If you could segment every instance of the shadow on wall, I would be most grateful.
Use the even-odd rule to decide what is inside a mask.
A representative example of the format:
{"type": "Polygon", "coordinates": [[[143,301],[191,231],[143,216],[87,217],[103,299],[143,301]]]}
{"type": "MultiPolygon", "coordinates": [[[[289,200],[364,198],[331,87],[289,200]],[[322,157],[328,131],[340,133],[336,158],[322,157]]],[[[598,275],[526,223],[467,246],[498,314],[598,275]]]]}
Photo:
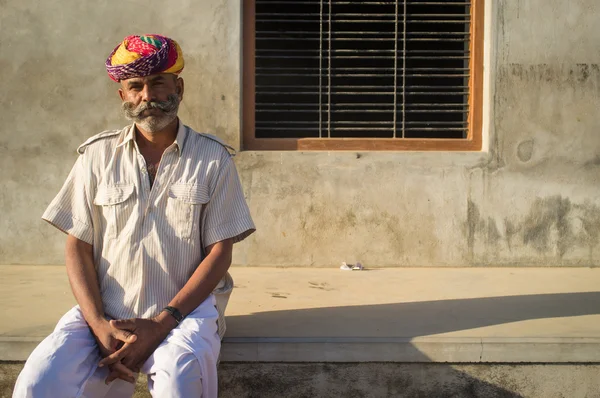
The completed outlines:
{"type": "MultiPolygon", "coordinates": [[[[228,337],[253,336],[280,338],[326,338],[347,337],[378,338],[393,337],[411,338],[528,320],[600,314],[600,292],[547,294],[433,301],[265,312],[249,315],[228,317],[228,337]]],[[[379,371],[367,372],[364,364],[319,363],[315,364],[258,364],[247,372],[233,372],[234,364],[223,364],[229,371],[226,378],[220,381],[224,397],[310,397],[333,396],[356,397],[425,397],[429,398],[454,397],[521,397],[519,390],[524,382],[487,374],[481,379],[460,371],[448,364],[437,363],[431,364],[430,358],[413,346],[409,356],[421,364],[371,364],[379,371]],[[369,376],[358,373],[363,369],[369,376]]]]}

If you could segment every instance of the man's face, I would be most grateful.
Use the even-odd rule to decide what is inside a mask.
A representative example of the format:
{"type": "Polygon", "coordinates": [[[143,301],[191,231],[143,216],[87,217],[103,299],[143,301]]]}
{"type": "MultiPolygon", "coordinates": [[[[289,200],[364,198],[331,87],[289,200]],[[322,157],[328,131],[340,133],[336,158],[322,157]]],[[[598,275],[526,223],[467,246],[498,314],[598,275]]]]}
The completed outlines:
{"type": "Polygon", "coordinates": [[[133,78],[121,81],[121,87],[119,90],[119,94],[123,102],[122,109],[125,116],[129,119],[133,121],[146,131],[151,132],[156,132],[161,130],[174,120],[177,116],[178,107],[183,95],[183,80],[172,74],[157,74],[145,77],[133,78]]]}

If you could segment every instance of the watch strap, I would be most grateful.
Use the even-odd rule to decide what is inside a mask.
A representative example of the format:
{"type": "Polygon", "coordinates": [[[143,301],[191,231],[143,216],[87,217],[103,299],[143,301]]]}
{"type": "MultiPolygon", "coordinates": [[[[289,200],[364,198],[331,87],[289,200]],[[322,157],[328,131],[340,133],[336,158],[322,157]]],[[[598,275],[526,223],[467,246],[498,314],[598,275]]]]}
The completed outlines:
{"type": "Polygon", "coordinates": [[[167,312],[175,319],[178,324],[184,319],[184,317],[178,309],[174,307],[170,306],[166,306],[163,310],[163,311],[167,312]]]}

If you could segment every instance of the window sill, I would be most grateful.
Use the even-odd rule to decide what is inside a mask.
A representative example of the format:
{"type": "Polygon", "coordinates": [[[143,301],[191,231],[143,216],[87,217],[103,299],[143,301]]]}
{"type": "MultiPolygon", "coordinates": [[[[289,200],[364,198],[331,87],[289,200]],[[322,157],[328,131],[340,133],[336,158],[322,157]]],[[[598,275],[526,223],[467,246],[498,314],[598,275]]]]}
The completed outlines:
{"type": "Polygon", "coordinates": [[[248,140],[244,143],[243,150],[288,151],[408,151],[482,151],[481,139],[382,139],[360,138],[334,138],[326,139],[304,138],[302,139],[252,139],[248,140]]]}

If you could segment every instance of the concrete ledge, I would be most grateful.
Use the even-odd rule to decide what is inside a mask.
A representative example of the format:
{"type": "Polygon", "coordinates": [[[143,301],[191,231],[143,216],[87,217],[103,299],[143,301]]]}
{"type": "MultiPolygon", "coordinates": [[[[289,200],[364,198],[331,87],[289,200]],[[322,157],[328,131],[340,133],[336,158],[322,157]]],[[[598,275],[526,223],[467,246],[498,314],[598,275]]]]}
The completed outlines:
{"type": "MultiPolygon", "coordinates": [[[[460,363],[600,363],[600,269],[566,268],[546,268],[376,269],[364,271],[345,271],[330,269],[235,268],[231,270],[236,286],[228,306],[228,331],[222,350],[222,362],[353,362],[460,363]]],[[[0,266],[0,314],[4,321],[0,328],[0,360],[9,361],[25,360],[35,345],[51,332],[56,322],[74,303],[63,266],[0,266]]]]}
{"type": "Polygon", "coordinates": [[[387,362],[410,363],[583,363],[600,363],[600,338],[487,338],[483,339],[463,338],[365,339],[320,339],[228,338],[222,347],[222,362],[387,362]]]}
{"type": "MultiPolygon", "coordinates": [[[[506,339],[457,339],[447,338],[389,339],[322,339],[226,338],[222,348],[222,362],[387,362],[410,363],[600,363],[600,338],[558,339],[506,339]]],[[[39,338],[0,338],[0,357],[2,361],[24,361],[42,339],[39,338]]]]}
{"type": "Polygon", "coordinates": [[[35,348],[42,340],[41,338],[13,337],[0,337],[0,361],[22,361],[26,359],[35,348]]]}

